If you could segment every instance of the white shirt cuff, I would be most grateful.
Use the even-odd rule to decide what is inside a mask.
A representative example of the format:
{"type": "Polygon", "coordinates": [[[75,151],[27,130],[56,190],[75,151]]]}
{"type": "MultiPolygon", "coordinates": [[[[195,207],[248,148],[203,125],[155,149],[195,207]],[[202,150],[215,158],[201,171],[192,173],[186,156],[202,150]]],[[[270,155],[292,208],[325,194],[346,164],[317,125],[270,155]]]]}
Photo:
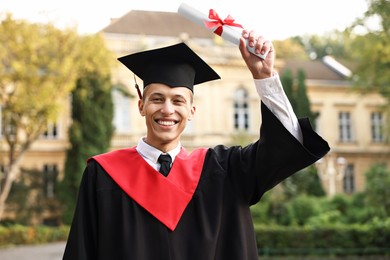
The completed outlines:
{"type": "Polygon", "coordinates": [[[294,112],[290,102],[287,97],[285,93],[278,74],[274,73],[272,77],[264,79],[254,79],[255,85],[260,98],[263,102],[270,110],[281,122],[284,126],[296,139],[302,143],[303,139],[302,134],[298,120],[294,112]]]}

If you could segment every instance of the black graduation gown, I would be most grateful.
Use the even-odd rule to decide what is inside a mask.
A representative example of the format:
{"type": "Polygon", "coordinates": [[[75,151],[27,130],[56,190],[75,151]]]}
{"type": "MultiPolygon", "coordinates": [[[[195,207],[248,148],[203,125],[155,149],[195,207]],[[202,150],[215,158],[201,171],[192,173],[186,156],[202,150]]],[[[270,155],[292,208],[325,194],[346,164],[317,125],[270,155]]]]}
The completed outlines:
{"type": "MultiPolygon", "coordinates": [[[[324,156],[329,150],[328,144],[312,130],[308,119],[299,119],[303,137],[303,145],[292,136],[262,102],[262,125],[260,133],[261,139],[246,147],[233,147],[217,146],[206,151],[199,181],[196,186],[193,195],[175,227],[169,228],[124,192],[100,164],[94,160],[90,160],[82,178],[77,205],[63,259],[67,260],[90,259],[96,260],[127,259],[148,260],[167,259],[184,260],[209,260],[213,259],[224,260],[235,260],[258,259],[258,254],[250,209],[250,205],[256,204],[264,193],[289,176],[324,156]]],[[[127,165],[133,171],[137,170],[137,165],[127,165]]]]}

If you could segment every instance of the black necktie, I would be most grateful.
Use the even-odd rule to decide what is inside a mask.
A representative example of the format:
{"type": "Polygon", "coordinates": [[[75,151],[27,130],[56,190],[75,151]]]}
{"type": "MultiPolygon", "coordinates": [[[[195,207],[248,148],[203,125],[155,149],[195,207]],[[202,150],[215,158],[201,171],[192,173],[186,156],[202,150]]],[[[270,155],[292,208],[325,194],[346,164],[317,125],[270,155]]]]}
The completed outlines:
{"type": "Polygon", "coordinates": [[[167,176],[169,172],[171,167],[172,159],[169,154],[161,154],[158,159],[158,161],[161,165],[159,172],[163,174],[165,176],[167,176]]]}

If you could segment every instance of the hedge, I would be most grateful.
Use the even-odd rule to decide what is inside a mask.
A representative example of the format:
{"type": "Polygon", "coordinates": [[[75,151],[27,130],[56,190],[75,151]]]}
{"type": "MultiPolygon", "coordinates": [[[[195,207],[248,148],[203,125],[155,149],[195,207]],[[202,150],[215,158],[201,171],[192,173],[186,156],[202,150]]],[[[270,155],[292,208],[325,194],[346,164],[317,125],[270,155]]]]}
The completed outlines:
{"type": "MultiPolygon", "coordinates": [[[[255,225],[256,237],[260,255],[321,255],[325,254],[332,255],[390,255],[390,225],[347,225],[314,227],[286,226],[275,226],[255,225]]],[[[69,230],[68,226],[53,227],[43,226],[30,226],[13,225],[11,226],[0,226],[0,247],[25,244],[38,244],[62,241],[67,239],[69,230]]]]}
{"type": "Polygon", "coordinates": [[[56,227],[40,226],[31,226],[14,225],[10,226],[0,226],[0,247],[10,246],[10,245],[33,244],[40,244],[60,241],[64,241],[67,239],[69,231],[69,227],[65,226],[56,227]]]}
{"type": "Polygon", "coordinates": [[[390,255],[390,227],[387,225],[380,226],[380,225],[346,225],[315,227],[283,226],[272,226],[256,225],[255,228],[258,247],[261,254],[266,255],[317,255],[321,254],[338,255],[370,255],[375,254],[390,255]]]}

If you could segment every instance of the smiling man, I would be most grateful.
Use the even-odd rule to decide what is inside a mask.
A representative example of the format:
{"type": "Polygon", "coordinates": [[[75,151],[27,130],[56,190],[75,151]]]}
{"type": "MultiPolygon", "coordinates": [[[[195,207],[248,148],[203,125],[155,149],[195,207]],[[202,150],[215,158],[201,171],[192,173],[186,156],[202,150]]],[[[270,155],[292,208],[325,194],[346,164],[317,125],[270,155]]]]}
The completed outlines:
{"type": "Polygon", "coordinates": [[[200,148],[189,153],[181,146],[180,137],[188,121],[194,117],[196,111],[193,101],[194,85],[218,79],[219,75],[184,43],[128,55],[118,59],[144,81],[143,96],[138,105],[140,114],[145,118],[147,133],[135,147],[114,151],[91,158],[83,175],[76,209],[64,255],[65,260],[89,259],[186,260],[235,260],[258,259],[255,236],[250,210],[250,206],[258,202],[264,193],[289,176],[318,160],[330,150],[328,144],[312,130],[307,119],[297,119],[283,90],[278,76],[273,70],[275,54],[272,43],[252,32],[244,31],[239,48],[243,58],[254,79],[254,83],[261,101],[262,123],[259,140],[245,147],[219,145],[213,148],[200,148]],[[264,61],[246,50],[245,40],[259,52],[270,51],[264,61]]]}

